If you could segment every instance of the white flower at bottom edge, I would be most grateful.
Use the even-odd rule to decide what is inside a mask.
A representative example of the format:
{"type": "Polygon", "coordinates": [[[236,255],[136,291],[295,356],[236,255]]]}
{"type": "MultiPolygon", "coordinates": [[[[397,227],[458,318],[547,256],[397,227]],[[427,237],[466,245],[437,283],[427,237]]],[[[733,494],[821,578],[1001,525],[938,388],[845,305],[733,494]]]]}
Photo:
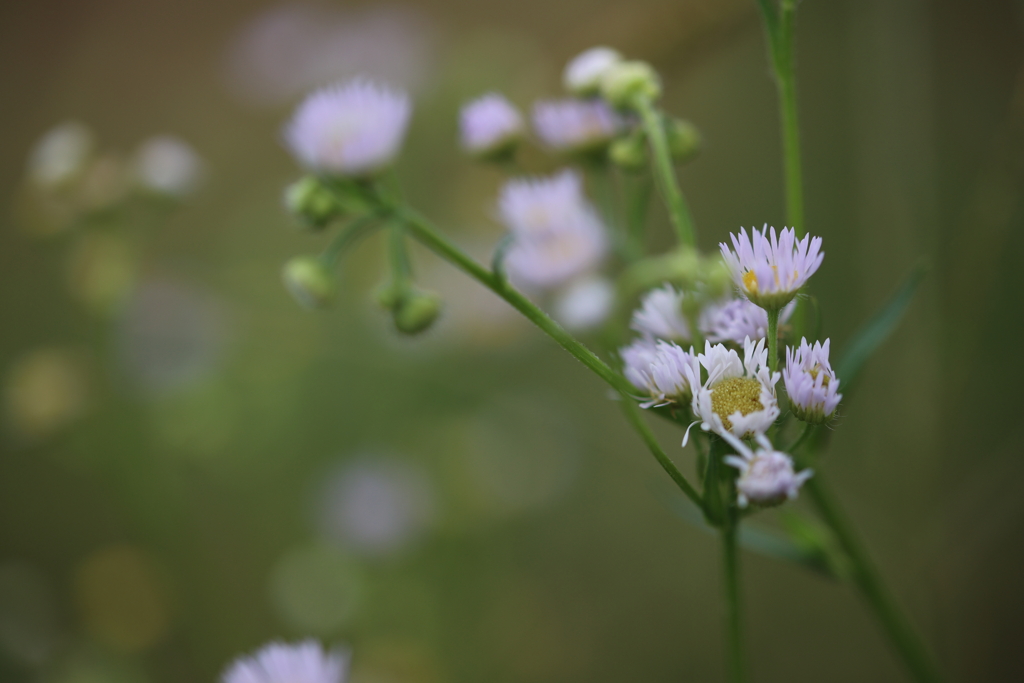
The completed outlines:
{"type": "Polygon", "coordinates": [[[253,655],[237,659],[221,676],[222,683],[343,683],[347,676],[349,657],[347,653],[337,650],[326,650],[315,640],[307,640],[299,643],[289,644],[278,642],[267,644],[253,655]]]}
{"type": "Polygon", "coordinates": [[[721,434],[729,433],[740,438],[750,438],[766,431],[780,414],[774,387],[781,374],[769,372],[764,338],[754,343],[749,337],[744,340],[744,358],[741,363],[738,353],[722,344],[713,345],[706,341],[705,353],[698,355],[698,361],[707,371],[708,377],[704,384],[695,390],[692,402],[693,413],[701,422],[701,429],[721,434]]]}
{"type": "Polygon", "coordinates": [[[624,373],[628,381],[644,393],[650,399],[640,404],[643,408],[671,404],[684,404],[691,399],[693,388],[699,384],[699,363],[691,348],[688,353],[674,343],[641,338],[619,351],[624,364],[624,373]]]}
{"type": "Polygon", "coordinates": [[[754,452],[741,441],[730,434],[721,435],[734,447],[739,455],[725,457],[723,462],[741,471],[736,482],[739,506],[744,507],[751,503],[763,506],[773,506],[797,497],[800,487],[814,474],[810,468],[795,473],[793,459],[786,454],[776,450],[764,435],[757,435],[757,440],[760,447],[754,452]]]}

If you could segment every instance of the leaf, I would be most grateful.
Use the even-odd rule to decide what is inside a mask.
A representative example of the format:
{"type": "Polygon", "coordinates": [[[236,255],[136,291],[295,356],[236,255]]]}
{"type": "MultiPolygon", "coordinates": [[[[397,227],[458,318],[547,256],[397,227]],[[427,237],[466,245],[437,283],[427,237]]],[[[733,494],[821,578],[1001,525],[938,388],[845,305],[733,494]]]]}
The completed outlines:
{"type": "MultiPolygon", "coordinates": [[[[738,540],[741,547],[752,552],[776,559],[792,562],[821,575],[831,578],[840,578],[834,568],[835,564],[829,555],[816,546],[796,542],[782,535],[751,524],[745,521],[740,525],[738,540]]],[[[701,512],[690,502],[674,494],[670,499],[666,497],[666,502],[676,515],[693,526],[711,535],[717,535],[718,531],[706,523],[701,512]]]]}
{"type": "Polygon", "coordinates": [[[850,387],[871,355],[882,345],[897,326],[909,306],[918,287],[929,269],[928,264],[923,260],[918,262],[897,291],[886,303],[855,335],[848,345],[844,355],[837,365],[836,372],[845,389],[844,393],[848,393],[850,387]]]}

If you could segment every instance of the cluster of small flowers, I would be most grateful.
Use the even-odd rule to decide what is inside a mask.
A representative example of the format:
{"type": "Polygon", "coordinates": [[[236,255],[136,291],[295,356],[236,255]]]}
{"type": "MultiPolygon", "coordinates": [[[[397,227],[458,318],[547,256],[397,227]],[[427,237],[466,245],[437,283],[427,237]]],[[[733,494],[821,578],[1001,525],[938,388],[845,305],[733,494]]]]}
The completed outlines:
{"type": "Polygon", "coordinates": [[[798,291],[823,261],[819,238],[797,240],[791,228],[780,232],[766,228],[732,236],[733,251],[722,243],[723,254],[741,297],[709,303],[701,310],[691,294],[667,285],[646,293],[633,315],[631,326],[641,336],[620,351],[624,375],[643,394],[643,408],[670,404],[690,411],[703,430],[712,432],[730,443],[738,454],[725,460],[741,471],[737,483],[740,504],[773,505],[795,496],[811,471],[796,473],[791,457],[773,449],[765,434],[781,414],[775,385],[783,378],[793,416],[816,425],[833,418],[840,400],[839,381],[829,363],[829,340],[811,345],[804,339],[797,348],[787,348],[784,372],[770,372],[766,337],[769,309],[784,319],[791,313],[798,291]],[[703,353],[682,349],[679,344],[693,339],[691,324],[695,323],[706,340],[703,353]],[[759,446],[754,451],[743,442],[753,438],[759,446]],[[742,347],[743,359],[732,345],[742,347]]]}

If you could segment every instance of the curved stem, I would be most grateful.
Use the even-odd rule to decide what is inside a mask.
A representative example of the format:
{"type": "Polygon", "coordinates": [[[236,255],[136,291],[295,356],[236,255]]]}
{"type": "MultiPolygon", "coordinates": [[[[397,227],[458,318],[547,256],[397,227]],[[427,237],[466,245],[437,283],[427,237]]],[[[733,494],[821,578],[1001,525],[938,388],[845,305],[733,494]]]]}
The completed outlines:
{"type": "Polygon", "coordinates": [[[356,219],[342,229],[332,240],[328,246],[320,255],[321,260],[327,267],[333,267],[342,253],[367,233],[379,217],[375,212],[356,219]]]}
{"type": "Polygon", "coordinates": [[[571,335],[539,308],[519,292],[507,284],[505,280],[482,266],[437,231],[425,218],[405,207],[393,207],[394,214],[403,221],[409,233],[430,249],[499,295],[578,360],[617,391],[629,393],[633,389],[627,382],[589,349],[571,335]]]}
{"type": "Polygon", "coordinates": [[[692,247],[696,248],[696,234],[690,210],[678,184],[661,116],[648,97],[638,97],[633,106],[640,115],[651,149],[653,160],[653,170],[661,192],[668,208],[670,217],[680,243],[692,247]]]}
{"type": "Polygon", "coordinates": [[[804,486],[819,512],[850,560],[853,572],[853,579],[878,619],[893,645],[916,680],[922,683],[938,683],[943,680],[923,643],[918,637],[885,587],[862,544],[842,510],[817,473],[804,486]]]}
{"type": "Polygon", "coordinates": [[[627,420],[645,443],[655,458],[684,494],[702,511],[704,510],[704,503],[700,495],[661,448],[649,426],[644,421],[634,401],[626,394],[621,394],[621,404],[627,420]]]}
{"type": "Polygon", "coordinates": [[[735,507],[730,505],[721,527],[724,589],[726,610],[726,641],[728,676],[729,683],[742,683],[745,679],[742,644],[742,633],[739,578],[738,532],[738,522],[735,507]]]}

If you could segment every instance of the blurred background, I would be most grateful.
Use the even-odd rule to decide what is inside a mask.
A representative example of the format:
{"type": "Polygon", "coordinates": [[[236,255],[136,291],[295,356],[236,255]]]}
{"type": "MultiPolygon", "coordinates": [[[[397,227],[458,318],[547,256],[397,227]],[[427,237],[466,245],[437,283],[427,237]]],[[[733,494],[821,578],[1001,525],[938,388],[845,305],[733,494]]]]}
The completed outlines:
{"type": "MultiPolygon", "coordinates": [[[[400,339],[367,295],[383,278],[381,241],[370,238],[345,259],[339,308],[319,315],[299,310],[279,283],[284,259],[323,248],[326,238],[302,233],[282,209],[281,189],[300,174],[281,145],[280,126],[305,91],[362,72],[411,90],[417,106],[399,172],[409,198],[482,259],[502,234],[492,215],[500,174],[462,159],[456,144],[457,108],[470,97],[498,88],[525,109],[534,98],[558,95],[561,65],[584,47],[605,43],[656,65],[666,79],[665,107],[700,127],[707,146],[680,174],[707,250],[737,227],[784,222],[776,101],[755,3],[745,0],[607,0],[282,4],[251,1],[38,0],[0,5],[0,652],[0,680],[64,683],[165,683],[213,681],[230,660],[272,638],[316,637],[352,646],[356,683],[710,681],[723,678],[718,544],[673,513],[674,492],[593,376],[477,286],[426,253],[417,253],[419,278],[446,298],[445,318],[422,339],[400,339]],[[39,182],[59,185],[61,169],[32,151],[43,134],[68,121],[55,146],[95,151],[77,195],[38,196],[39,182]]],[[[1021,563],[1024,559],[1024,458],[1015,425],[1024,406],[1024,367],[1015,357],[1024,311],[1024,4],[1007,0],[808,0],[800,6],[798,60],[810,232],[824,236],[825,265],[812,282],[837,352],[923,255],[934,265],[905,321],[873,360],[842,412],[824,470],[894,590],[955,681],[1024,681],[1021,563]]],[[[753,681],[903,681],[903,672],[852,588],[770,559],[744,554],[743,580],[753,681]]],[[[688,473],[693,462],[672,426],[656,424],[664,445],[688,473]]],[[[655,209],[653,245],[669,244],[666,220],[655,209]]]]}

